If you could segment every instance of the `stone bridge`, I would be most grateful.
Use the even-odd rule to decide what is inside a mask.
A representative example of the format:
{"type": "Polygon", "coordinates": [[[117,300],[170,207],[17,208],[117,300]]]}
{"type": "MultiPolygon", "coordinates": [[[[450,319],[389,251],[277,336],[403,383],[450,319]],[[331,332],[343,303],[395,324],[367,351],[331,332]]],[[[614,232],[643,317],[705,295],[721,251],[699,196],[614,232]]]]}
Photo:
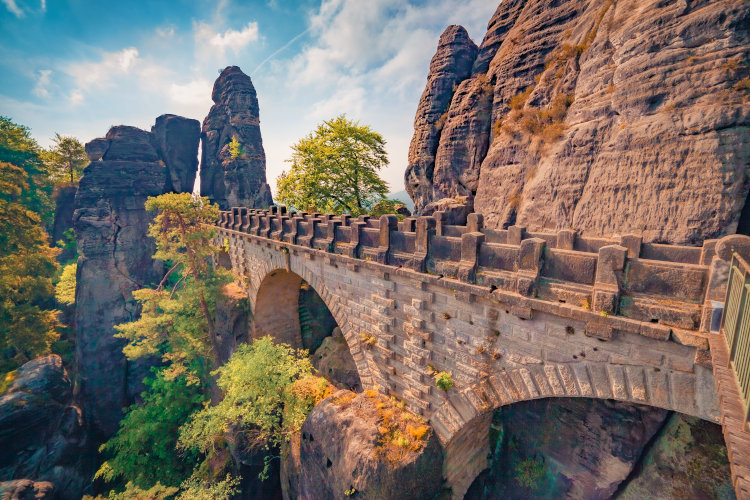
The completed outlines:
{"type": "Polygon", "coordinates": [[[402,220],[390,215],[374,218],[285,212],[282,206],[267,211],[239,208],[220,213],[219,238],[228,243],[232,267],[243,280],[254,314],[253,337],[267,334],[295,346],[301,345],[297,300],[302,279],[314,288],[329,308],[345,336],[364,388],[395,396],[429,420],[445,449],[444,477],[459,499],[487,464],[489,422],[494,409],[520,401],[551,397],[581,397],[610,399],[654,406],[720,422],[721,414],[709,346],[709,331],[718,329],[730,261],[732,237],[707,241],[700,247],[643,243],[639,236],[587,237],[570,230],[531,233],[516,225],[505,230],[484,229],[481,215],[471,214],[466,225],[450,225],[445,214],[402,220]],[[447,391],[436,388],[432,370],[450,372],[456,385],[447,391]]]}

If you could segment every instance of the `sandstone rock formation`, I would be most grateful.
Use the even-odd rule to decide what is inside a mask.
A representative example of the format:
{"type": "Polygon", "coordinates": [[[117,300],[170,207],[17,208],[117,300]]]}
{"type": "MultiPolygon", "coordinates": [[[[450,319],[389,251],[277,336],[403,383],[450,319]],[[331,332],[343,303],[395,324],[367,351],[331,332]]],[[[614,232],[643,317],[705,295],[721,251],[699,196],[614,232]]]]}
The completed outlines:
{"type": "Polygon", "coordinates": [[[497,412],[493,420],[494,433],[491,433],[491,467],[479,476],[466,495],[466,499],[493,499],[497,498],[518,499],[534,498],[543,499],[610,499],[622,481],[627,478],[649,441],[657,432],[670,413],[664,410],[603,400],[583,399],[544,399],[511,405],[497,412]]]}
{"type": "Polygon", "coordinates": [[[726,448],[720,426],[706,421],[679,414],[673,414],[660,432],[656,441],[641,460],[639,466],[626,484],[620,487],[617,498],[623,500],[638,500],[646,498],[694,498],[731,499],[735,498],[735,493],[732,485],[726,448]]]}
{"type": "Polygon", "coordinates": [[[51,355],[29,361],[18,369],[12,383],[6,392],[0,396],[0,499],[50,498],[54,489],[56,499],[79,499],[90,478],[84,473],[92,467],[87,439],[85,434],[80,410],[72,404],[72,384],[59,356],[51,355]]]}
{"type": "Polygon", "coordinates": [[[478,49],[462,26],[449,26],[440,38],[437,52],[431,62],[427,85],[420,99],[415,120],[415,133],[410,145],[409,154],[409,163],[406,173],[406,184],[409,194],[415,201],[415,206],[425,214],[424,208],[434,199],[433,186],[433,177],[435,165],[435,159],[442,129],[445,123],[445,114],[449,107],[455,86],[470,76],[472,68],[478,49]]]}
{"type": "MultiPolygon", "coordinates": [[[[746,64],[750,37],[750,4],[735,1],[575,0],[504,0],[495,13],[468,75],[466,58],[453,57],[448,40],[457,39],[458,27],[450,26],[441,38],[417,112],[405,183],[420,214],[431,213],[433,201],[467,195],[466,206],[484,214],[486,226],[496,228],[517,224],[531,230],[573,228],[589,234],[640,232],[647,241],[691,243],[750,228],[750,207],[745,207],[750,164],[750,65],[746,64]]],[[[460,37],[463,46],[472,46],[467,37],[460,37]]]]}
{"type": "Polygon", "coordinates": [[[400,446],[394,434],[394,426],[407,421],[414,426],[420,426],[418,417],[397,407],[391,400],[369,392],[356,395],[348,391],[338,391],[315,407],[306,420],[283,465],[281,481],[285,499],[311,500],[324,498],[345,500],[349,498],[368,499],[432,499],[442,492],[442,450],[434,433],[427,430],[419,440],[408,439],[400,446]]]}
{"type": "Polygon", "coordinates": [[[145,236],[152,216],[143,208],[147,197],[160,195],[179,186],[190,192],[195,173],[186,171],[192,158],[197,156],[198,140],[197,134],[185,136],[178,132],[197,128],[197,121],[168,115],[157,119],[153,134],[133,127],[119,126],[111,128],[105,139],[98,139],[86,146],[92,161],[85,169],[77,191],[74,221],[80,257],[77,270],[76,309],[76,360],[80,381],[80,395],[88,420],[99,439],[106,438],[117,429],[122,407],[130,403],[141,390],[141,380],[147,373],[148,363],[132,363],[126,361],[122,352],[124,340],[114,338],[114,325],[136,319],[140,309],[130,293],[134,290],[155,284],[161,279],[163,265],[151,258],[155,250],[154,242],[145,236]]]}
{"type": "Polygon", "coordinates": [[[235,206],[243,206],[251,208],[266,208],[273,203],[270,188],[266,182],[265,159],[260,130],[258,101],[251,79],[235,66],[230,66],[223,70],[214,85],[212,96],[214,103],[203,123],[202,133],[201,186],[201,194],[218,203],[223,211],[235,206]],[[242,148],[240,154],[235,157],[231,154],[229,145],[233,138],[237,140],[242,148]]]}
{"type": "Polygon", "coordinates": [[[355,391],[361,391],[362,387],[357,368],[346,341],[339,327],[335,327],[333,331],[332,335],[324,338],[320,346],[311,356],[313,365],[321,375],[340,388],[355,391]]]}
{"type": "Polygon", "coordinates": [[[165,192],[192,192],[198,168],[197,146],[200,139],[200,122],[170,114],[158,116],[151,130],[152,142],[157,153],[166,165],[168,170],[166,178],[165,192]]]}

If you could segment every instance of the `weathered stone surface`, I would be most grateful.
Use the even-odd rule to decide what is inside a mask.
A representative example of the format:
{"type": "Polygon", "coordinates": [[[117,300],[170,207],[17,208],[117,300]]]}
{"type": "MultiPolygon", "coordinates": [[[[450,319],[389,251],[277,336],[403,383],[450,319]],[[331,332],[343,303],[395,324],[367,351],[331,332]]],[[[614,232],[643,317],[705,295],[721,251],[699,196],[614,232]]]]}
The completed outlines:
{"type": "Polygon", "coordinates": [[[35,482],[28,479],[21,479],[17,480],[0,482],[0,500],[30,500],[53,499],[54,487],[50,482],[35,482]]]}
{"type": "MultiPolygon", "coordinates": [[[[425,123],[436,123],[433,111],[420,101],[405,181],[420,213],[433,197],[444,196],[446,189],[469,190],[479,170],[473,209],[484,214],[487,227],[502,227],[517,223],[532,230],[574,227],[584,234],[642,233],[645,242],[658,241],[691,243],[735,232],[747,197],[746,172],[750,159],[750,92],[746,84],[750,68],[743,63],[750,38],[750,5],[729,0],[690,3],[625,0],[606,1],[566,0],[561,2],[512,0],[502,2],[489,24],[469,79],[460,84],[449,108],[440,108],[436,116],[448,111],[444,132],[427,129],[425,123]],[[485,80],[494,84],[489,123],[478,90],[485,80]],[[438,151],[431,176],[430,151],[438,151]],[[422,170],[415,168],[417,158],[424,159],[422,170]],[[489,144],[486,155],[481,154],[486,136],[489,144]]],[[[442,67],[428,75],[427,96],[435,79],[450,70],[442,67]]]]}
{"type": "Polygon", "coordinates": [[[247,295],[237,284],[231,283],[224,287],[216,302],[216,309],[214,323],[220,346],[218,357],[219,364],[226,363],[235,350],[237,345],[249,341],[250,309],[247,295]]]}
{"type": "Polygon", "coordinates": [[[104,138],[96,138],[91,141],[85,145],[85,150],[88,157],[90,161],[97,161],[101,160],[103,156],[106,152],[109,145],[109,141],[104,138]]]}
{"type": "Polygon", "coordinates": [[[89,480],[87,473],[92,467],[94,453],[89,448],[80,410],[71,404],[72,392],[71,381],[58,355],[50,355],[29,361],[17,370],[16,378],[0,400],[0,482],[0,499],[50,498],[54,484],[55,498],[66,499],[78,499],[89,480]]]}
{"type": "Polygon", "coordinates": [[[243,206],[251,208],[265,208],[273,204],[270,188],[266,182],[265,157],[260,130],[258,101],[251,79],[236,66],[231,66],[224,69],[214,84],[212,96],[214,103],[203,123],[202,131],[201,194],[207,196],[225,210],[234,206],[243,206]],[[228,145],[234,137],[240,144],[243,152],[236,158],[231,157],[228,145]]]}
{"type": "MultiPolygon", "coordinates": [[[[64,184],[57,187],[53,193],[53,197],[55,201],[55,214],[52,232],[50,235],[52,245],[61,240],[65,240],[64,232],[73,227],[73,216],[75,205],[75,196],[77,189],[77,184],[64,184]]],[[[57,258],[59,262],[65,262],[71,259],[74,255],[73,250],[63,250],[57,258]]]]}
{"type": "Polygon", "coordinates": [[[404,449],[401,458],[394,462],[387,459],[378,449],[381,436],[378,430],[383,418],[382,410],[389,410],[391,404],[377,396],[371,397],[364,393],[355,396],[350,391],[339,391],[315,406],[302,427],[299,442],[293,443],[291,451],[282,465],[282,485],[285,499],[313,500],[322,498],[343,500],[353,497],[364,499],[433,499],[442,491],[442,450],[434,433],[428,431],[419,450],[404,449]],[[377,403],[385,404],[379,411],[377,403]]]}
{"type": "Polygon", "coordinates": [[[454,94],[454,87],[469,76],[477,53],[477,47],[471,40],[463,27],[454,25],[448,27],[440,37],[437,51],[431,62],[427,84],[420,100],[414,124],[415,134],[410,144],[408,165],[405,176],[407,190],[415,203],[415,207],[418,212],[436,197],[432,191],[435,160],[442,131],[446,121],[448,109],[454,94]]]}
{"type": "Polygon", "coordinates": [[[734,499],[735,495],[731,480],[726,448],[720,426],[698,419],[679,414],[672,414],[664,428],[660,432],[654,444],[640,461],[640,466],[629,479],[627,483],[621,486],[617,498],[624,500],[638,500],[646,498],[689,498],[734,499]]]}
{"type": "Polygon", "coordinates": [[[80,396],[87,418],[98,439],[106,438],[117,429],[122,407],[130,403],[141,390],[141,381],[146,374],[149,362],[127,362],[122,352],[125,340],[114,338],[114,325],[135,320],[140,312],[137,302],[132,297],[131,291],[158,283],[163,273],[163,263],[151,259],[156,247],[146,233],[152,217],[144,208],[146,198],[176,189],[177,182],[189,193],[192,189],[191,176],[188,172],[191,160],[197,153],[198,134],[184,136],[181,131],[195,128],[193,121],[170,115],[158,118],[154,134],[129,126],[112,127],[104,139],[98,139],[87,149],[93,159],[103,150],[101,160],[91,162],[84,170],[75,199],[74,223],[79,253],[76,296],[76,361],[80,383],[80,396]]]}
{"type": "Polygon", "coordinates": [[[362,391],[361,383],[355,364],[348,346],[341,332],[340,328],[336,327],[333,331],[332,335],[324,338],[320,346],[312,355],[312,363],[319,373],[338,387],[354,391],[362,391]]]}
{"type": "Polygon", "coordinates": [[[192,192],[198,167],[198,148],[200,137],[200,121],[169,114],[158,116],[151,130],[153,144],[162,161],[166,164],[167,170],[165,192],[192,192]]]}
{"type": "Polygon", "coordinates": [[[466,495],[466,499],[494,499],[551,498],[601,499],[610,498],[638,461],[644,448],[670,413],[650,407],[587,399],[549,399],[515,404],[497,411],[493,421],[490,443],[492,456],[490,468],[479,476],[466,495]]]}

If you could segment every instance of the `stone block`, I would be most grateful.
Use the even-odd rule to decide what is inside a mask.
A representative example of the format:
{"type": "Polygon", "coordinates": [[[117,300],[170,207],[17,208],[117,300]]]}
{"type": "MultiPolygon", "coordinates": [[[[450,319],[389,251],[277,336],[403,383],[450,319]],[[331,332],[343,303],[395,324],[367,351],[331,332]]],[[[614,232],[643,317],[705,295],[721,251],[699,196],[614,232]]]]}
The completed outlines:
{"type": "Polygon", "coordinates": [[[559,249],[569,250],[573,250],[574,248],[576,233],[574,230],[560,230],[557,234],[556,243],[555,247],[559,249]]]}

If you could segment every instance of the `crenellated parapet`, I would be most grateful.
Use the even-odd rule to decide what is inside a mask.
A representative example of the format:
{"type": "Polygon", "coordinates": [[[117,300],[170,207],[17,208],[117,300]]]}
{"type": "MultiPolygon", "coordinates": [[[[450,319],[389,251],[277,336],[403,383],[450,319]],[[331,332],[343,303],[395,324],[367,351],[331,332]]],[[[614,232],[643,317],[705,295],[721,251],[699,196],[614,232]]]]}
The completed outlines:
{"type": "Polygon", "coordinates": [[[548,232],[533,232],[516,225],[504,230],[484,228],[482,214],[470,214],[465,225],[450,225],[445,214],[399,220],[391,214],[376,218],[287,211],[285,207],[274,206],[269,210],[234,208],[220,213],[219,227],[290,244],[450,279],[484,288],[511,304],[519,316],[528,315],[544,301],[544,311],[589,321],[591,335],[609,337],[613,329],[636,332],[646,336],[666,340],[672,335],[677,341],[707,349],[707,340],[700,334],[709,332],[714,310],[711,304],[709,289],[725,286],[725,281],[718,284],[710,271],[717,240],[707,240],[702,247],[643,243],[640,236],[632,234],[604,237],[582,235],[571,229],[548,232]]]}

